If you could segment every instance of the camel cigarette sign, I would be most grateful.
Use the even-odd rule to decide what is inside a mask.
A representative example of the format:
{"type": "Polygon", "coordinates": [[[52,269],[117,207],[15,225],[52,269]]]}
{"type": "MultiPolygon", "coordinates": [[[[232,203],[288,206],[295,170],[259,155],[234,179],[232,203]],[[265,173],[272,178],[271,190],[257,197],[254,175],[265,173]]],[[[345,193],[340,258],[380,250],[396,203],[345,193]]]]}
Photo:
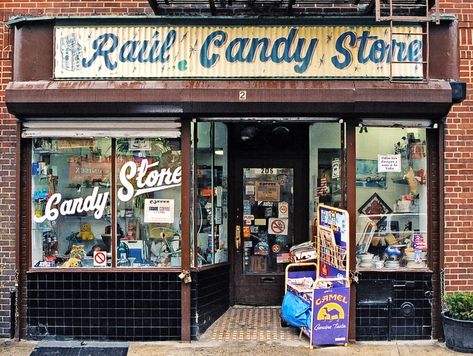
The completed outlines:
{"type": "Polygon", "coordinates": [[[348,287],[337,287],[326,289],[315,289],[313,297],[313,307],[312,305],[313,315],[312,340],[313,345],[323,345],[342,344],[348,342],[349,303],[350,297],[350,292],[348,287]]]}

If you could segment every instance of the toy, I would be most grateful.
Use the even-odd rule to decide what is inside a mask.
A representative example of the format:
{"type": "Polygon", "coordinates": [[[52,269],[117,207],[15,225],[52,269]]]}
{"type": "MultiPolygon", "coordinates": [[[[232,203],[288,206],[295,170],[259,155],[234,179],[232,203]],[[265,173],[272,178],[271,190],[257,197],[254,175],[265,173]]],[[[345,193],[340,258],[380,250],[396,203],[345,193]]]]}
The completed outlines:
{"type": "Polygon", "coordinates": [[[405,178],[409,186],[410,192],[413,196],[417,195],[418,183],[418,182],[415,178],[415,174],[413,168],[411,167],[409,167],[406,173],[405,178]]]}
{"type": "Polygon", "coordinates": [[[61,267],[65,268],[76,267],[81,267],[81,260],[80,258],[72,257],[68,259],[61,267]]]}
{"type": "Polygon", "coordinates": [[[85,250],[83,245],[72,245],[70,252],[70,257],[73,258],[81,259],[86,256],[85,250]]]}
{"type": "Polygon", "coordinates": [[[77,234],[77,238],[83,241],[89,241],[94,240],[95,237],[91,230],[91,227],[89,223],[84,223],[81,227],[81,231],[77,234]]]}

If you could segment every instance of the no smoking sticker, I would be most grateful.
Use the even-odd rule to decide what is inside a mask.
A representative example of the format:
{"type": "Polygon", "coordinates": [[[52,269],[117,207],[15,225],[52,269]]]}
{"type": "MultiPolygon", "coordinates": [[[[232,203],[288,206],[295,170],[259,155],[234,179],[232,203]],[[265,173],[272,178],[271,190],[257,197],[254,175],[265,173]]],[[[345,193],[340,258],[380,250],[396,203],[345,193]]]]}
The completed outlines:
{"type": "Polygon", "coordinates": [[[270,218],[268,222],[268,233],[271,234],[283,235],[287,235],[288,231],[288,219],[274,218],[270,218]]]}
{"type": "Polygon", "coordinates": [[[106,252],[100,251],[94,251],[93,259],[94,261],[94,266],[99,267],[106,267],[107,260],[106,256],[106,252]]]}
{"type": "Polygon", "coordinates": [[[278,205],[278,217],[281,218],[288,218],[289,207],[287,202],[279,202],[278,205]]]}

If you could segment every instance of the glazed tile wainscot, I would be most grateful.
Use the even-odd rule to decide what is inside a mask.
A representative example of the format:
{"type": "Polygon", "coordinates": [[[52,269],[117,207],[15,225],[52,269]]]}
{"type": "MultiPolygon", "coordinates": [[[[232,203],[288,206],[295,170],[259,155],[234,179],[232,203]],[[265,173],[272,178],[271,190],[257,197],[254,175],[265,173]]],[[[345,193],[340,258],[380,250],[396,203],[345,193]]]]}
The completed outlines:
{"type": "Polygon", "coordinates": [[[360,281],[357,287],[356,318],[356,333],[358,341],[396,340],[431,339],[432,329],[432,309],[431,305],[432,285],[432,273],[426,272],[394,272],[390,273],[382,272],[361,272],[360,281]],[[392,302],[389,307],[389,298],[392,302]]]}
{"type": "MultiPolygon", "coordinates": [[[[58,340],[71,339],[119,340],[145,341],[158,340],[181,340],[181,281],[176,272],[104,272],[55,272],[45,273],[28,273],[27,337],[33,339],[54,338],[58,340]]],[[[192,273],[192,316],[192,338],[196,338],[228,309],[229,303],[228,290],[228,265],[208,270],[192,273]]]]}

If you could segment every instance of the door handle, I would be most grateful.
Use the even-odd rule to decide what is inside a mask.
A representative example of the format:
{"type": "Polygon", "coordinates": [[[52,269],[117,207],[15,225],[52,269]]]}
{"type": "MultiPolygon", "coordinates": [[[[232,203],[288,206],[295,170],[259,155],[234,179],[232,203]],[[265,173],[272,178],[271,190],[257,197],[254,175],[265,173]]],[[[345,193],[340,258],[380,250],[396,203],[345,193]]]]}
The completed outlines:
{"type": "Polygon", "coordinates": [[[261,281],[264,283],[271,283],[275,281],[275,277],[261,277],[261,281]]]}
{"type": "Polygon", "coordinates": [[[236,225],[235,228],[235,246],[237,251],[241,250],[240,249],[241,241],[241,227],[240,225],[236,225]]]}

